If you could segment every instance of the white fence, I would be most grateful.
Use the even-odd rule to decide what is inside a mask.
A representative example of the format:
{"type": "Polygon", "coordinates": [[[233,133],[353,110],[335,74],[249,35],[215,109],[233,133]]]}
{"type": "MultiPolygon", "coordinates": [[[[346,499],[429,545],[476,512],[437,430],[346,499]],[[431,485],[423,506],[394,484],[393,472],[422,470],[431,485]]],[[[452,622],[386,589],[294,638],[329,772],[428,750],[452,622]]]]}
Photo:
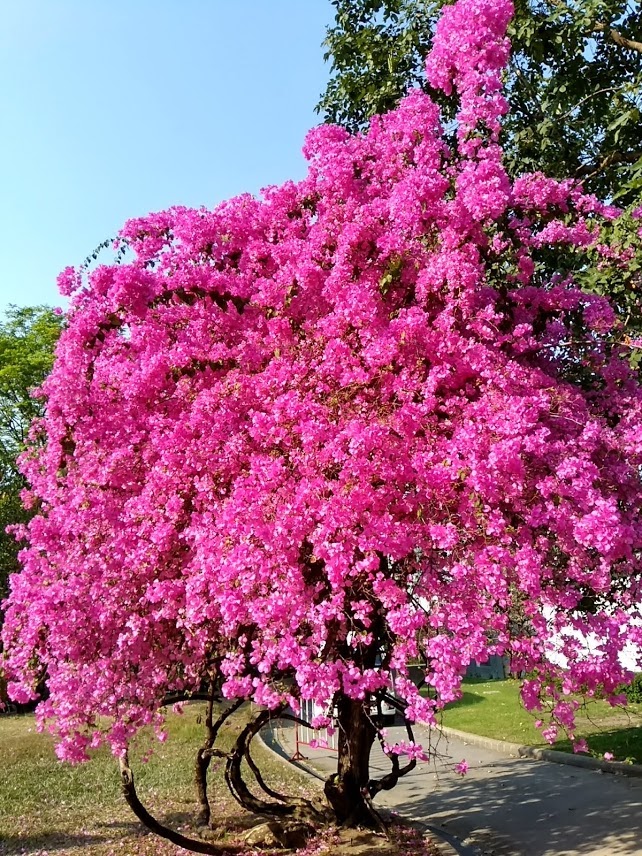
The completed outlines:
{"type": "MultiPolygon", "coordinates": [[[[306,758],[300,747],[319,748],[337,752],[337,733],[335,728],[329,728],[318,729],[295,723],[295,753],[292,760],[297,760],[306,758]]],[[[298,713],[299,717],[309,724],[314,717],[325,715],[325,711],[311,700],[301,700],[298,713]]]]}

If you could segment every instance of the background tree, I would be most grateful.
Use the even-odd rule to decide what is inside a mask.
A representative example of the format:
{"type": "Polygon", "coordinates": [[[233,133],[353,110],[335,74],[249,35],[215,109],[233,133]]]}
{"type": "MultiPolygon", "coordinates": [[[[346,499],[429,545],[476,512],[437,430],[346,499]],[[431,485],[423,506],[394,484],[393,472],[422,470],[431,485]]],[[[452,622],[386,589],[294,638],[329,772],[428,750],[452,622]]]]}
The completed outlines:
{"type": "MultiPolygon", "coordinates": [[[[581,177],[587,189],[604,199],[617,197],[625,204],[633,200],[642,185],[642,148],[640,134],[642,79],[642,10],[638,1],[622,0],[517,0],[515,15],[509,29],[513,52],[505,77],[511,109],[504,124],[503,134],[507,171],[513,176],[538,169],[555,178],[581,177]]],[[[435,23],[446,0],[333,0],[335,23],[327,32],[325,58],[331,62],[331,78],[317,108],[326,121],[338,123],[353,131],[364,128],[370,118],[393,108],[412,86],[428,87],[422,69],[432,42],[435,23]]],[[[439,99],[451,119],[447,100],[439,99]]]]}
{"type": "Polygon", "coordinates": [[[18,570],[17,554],[19,546],[14,537],[4,531],[8,525],[26,522],[30,515],[22,506],[20,494],[27,484],[17,466],[17,457],[24,450],[30,425],[35,418],[44,415],[44,400],[32,396],[32,391],[40,386],[50,371],[53,363],[54,349],[62,328],[61,317],[48,307],[42,306],[22,308],[10,306],[0,324],[0,599],[5,598],[8,575],[18,570]]]}

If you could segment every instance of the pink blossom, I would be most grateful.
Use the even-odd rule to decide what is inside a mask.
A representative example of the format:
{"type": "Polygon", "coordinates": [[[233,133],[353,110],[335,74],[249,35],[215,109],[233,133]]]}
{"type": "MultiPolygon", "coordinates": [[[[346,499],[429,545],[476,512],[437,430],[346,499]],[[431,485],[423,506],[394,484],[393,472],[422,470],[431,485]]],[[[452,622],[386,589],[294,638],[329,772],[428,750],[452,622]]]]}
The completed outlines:
{"type": "MultiPolygon", "coordinates": [[[[607,301],[580,290],[565,267],[543,284],[537,263],[542,246],[567,247],[578,271],[603,243],[600,233],[613,213],[574,183],[532,174],[509,181],[499,140],[506,105],[500,82],[510,49],[505,30],[513,8],[509,0],[462,0],[445,8],[426,67],[430,83],[456,99],[457,142],[449,148],[436,104],[419,89],[357,136],[327,125],[309,132],[304,149],[309,165],[306,178],[226,201],[213,210],[178,207],[128,221],[120,232],[132,253],[122,264],[62,272],[58,285],[72,301],[52,373],[43,387],[47,416],[35,426],[20,465],[31,486],[26,498],[39,512],[18,533],[25,547],[4,608],[3,667],[12,699],[29,701],[45,669],[49,693],[37,715],[59,738],[59,756],[78,762],[102,741],[118,755],[141,727],[162,727],[156,712],[168,693],[193,693],[216,673],[224,698],[247,698],[272,710],[303,697],[325,711],[347,697],[370,716],[378,695],[394,692],[410,719],[435,723],[438,710],[458,696],[469,663],[506,655],[513,669],[529,673],[521,694],[528,709],[539,710],[545,740],[572,729],[576,711],[572,693],[583,688],[612,698],[629,678],[619,655],[641,636],[634,617],[642,592],[641,390],[637,377],[618,349],[614,311],[607,301]],[[424,661],[431,698],[419,694],[407,664],[424,661]]],[[[427,753],[410,739],[389,750],[415,759],[427,753]]],[[[607,267],[631,262],[616,250],[600,258],[607,267]]]]}
{"type": "Polygon", "coordinates": [[[405,756],[412,760],[418,760],[425,761],[429,760],[429,756],[422,746],[411,741],[402,740],[392,744],[386,744],[384,750],[388,754],[400,756],[405,756]]]}

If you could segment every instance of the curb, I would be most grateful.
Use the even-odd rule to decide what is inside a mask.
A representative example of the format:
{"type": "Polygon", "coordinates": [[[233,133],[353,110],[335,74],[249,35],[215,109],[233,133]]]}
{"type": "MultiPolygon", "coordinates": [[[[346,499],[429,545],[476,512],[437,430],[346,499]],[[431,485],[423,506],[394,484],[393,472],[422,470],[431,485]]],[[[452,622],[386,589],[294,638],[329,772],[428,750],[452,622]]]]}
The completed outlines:
{"type": "Polygon", "coordinates": [[[601,760],[588,756],[563,752],[562,751],[518,744],[477,735],[444,726],[435,730],[447,737],[452,737],[481,748],[486,748],[513,757],[525,758],[576,767],[629,777],[642,777],[642,765],[622,762],[601,760]]]}
{"type": "Polygon", "coordinates": [[[431,734],[436,733],[445,736],[461,740],[463,742],[513,757],[519,757],[522,749],[529,748],[518,744],[493,738],[489,738],[444,726],[438,726],[428,729],[431,734]]]}

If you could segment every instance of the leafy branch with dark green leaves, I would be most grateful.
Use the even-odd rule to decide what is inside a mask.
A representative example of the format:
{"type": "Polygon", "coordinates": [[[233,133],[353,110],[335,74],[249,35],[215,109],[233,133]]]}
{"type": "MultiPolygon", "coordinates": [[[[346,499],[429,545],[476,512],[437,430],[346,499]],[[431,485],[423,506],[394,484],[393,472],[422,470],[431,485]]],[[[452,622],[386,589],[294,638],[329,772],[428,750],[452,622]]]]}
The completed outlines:
{"type": "Polygon", "coordinates": [[[14,538],[4,530],[7,526],[28,521],[29,513],[22,506],[20,495],[26,484],[18,469],[17,458],[23,450],[31,422],[43,414],[43,401],[33,395],[34,390],[42,384],[52,367],[55,346],[63,326],[62,316],[46,306],[24,307],[9,306],[0,322],[0,599],[4,597],[9,574],[18,570],[17,554],[19,547],[14,538]]]}

